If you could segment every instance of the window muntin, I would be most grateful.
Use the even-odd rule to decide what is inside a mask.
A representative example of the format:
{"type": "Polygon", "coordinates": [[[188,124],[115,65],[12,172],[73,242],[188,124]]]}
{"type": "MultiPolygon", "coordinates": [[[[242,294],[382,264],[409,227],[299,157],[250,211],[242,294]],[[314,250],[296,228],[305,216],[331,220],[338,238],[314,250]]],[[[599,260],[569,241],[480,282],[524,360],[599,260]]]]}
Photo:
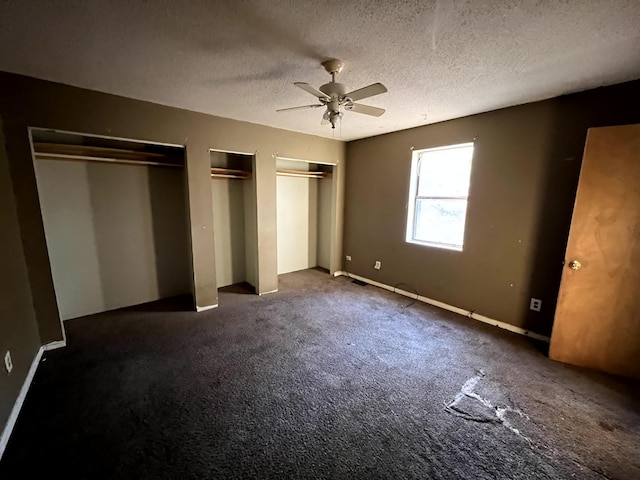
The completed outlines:
{"type": "Polygon", "coordinates": [[[406,237],[407,242],[416,243],[438,247],[459,250],[463,249],[465,224],[473,149],[473,143],[469,143],[413,152],[410,193],[406,237]]]}

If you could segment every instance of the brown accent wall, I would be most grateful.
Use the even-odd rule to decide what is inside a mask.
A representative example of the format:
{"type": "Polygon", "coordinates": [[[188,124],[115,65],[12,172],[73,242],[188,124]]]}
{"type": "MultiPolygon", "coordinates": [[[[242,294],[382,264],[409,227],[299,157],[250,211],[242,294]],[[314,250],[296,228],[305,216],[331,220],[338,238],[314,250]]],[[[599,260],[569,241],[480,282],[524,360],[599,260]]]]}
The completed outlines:
{"type": "Polygon", "coordinates": [[[4,137],[1,130],[2,122],[0,117],[0,326],[0,434],[26,377],[31,364],[40,346],[40,340],[36,323],[21,240],[21,236],[10,177],[7,157],[4,145],[4,137]],[[7,375],[4,365],[4,355],[7,350],[12,351],[13,371],[7,375]]]}
{"type": "MultiPolygon", "coordinates": [[[[0,170],[2,235],[2,260],[9,263],[2,273],[2,316],[0,322],[0,347],[12,349],[17,354],[16,371],[10,379],[12,390],[5,396],[4,383],[9,381],[1,374],[0,426],[5,424],[6,408],[15,402],[14,386],[24,380],[22,358],[30,362],[40,345],[61,340],[62,335],[49,263],[28,136],[28,126],[186,146],[188,197],[195,303],[202,307],[218,304],[213,241],[213,221],[209,171],[210,163],[209,148],[254,154],[257,204],[258,281],[257,290],[261,293],[277,290],[276,233],[276,155],[325,162],[337,162],[339,175],[344,167],[345,146],[343,142],[212,116],[6,73],[0,71],[0,114],[3,120],[2,130],[6,141],[6,156],[2,148],[0,170]]],[[[340,203],[336,222],[343,220],[340,203]]],[[[334,264],[339,266],[339,256],[335,256],[334,264]]]]}
{"type": "Polygon", "coordinates": [[[402,282],[405,290],[417,289],[421,295],[545,335],[550,335],[583,149],[588,127],[635,123],[640,122],[640,80],[571,95],[351,142],[347,146],[344,253],[354,259],[344,265],[348,271],[392,286],[402,282]],[[420,149],[475,141],[465,239],[464,252],[458,252],[405,243],[405,234],[411,155],[411,148],[420,149]],[[529,311],[530,297],[542,298],[542,312],[529,311]],[[380,272],[372,268],[377,259],[383,263],[380,272]]]}

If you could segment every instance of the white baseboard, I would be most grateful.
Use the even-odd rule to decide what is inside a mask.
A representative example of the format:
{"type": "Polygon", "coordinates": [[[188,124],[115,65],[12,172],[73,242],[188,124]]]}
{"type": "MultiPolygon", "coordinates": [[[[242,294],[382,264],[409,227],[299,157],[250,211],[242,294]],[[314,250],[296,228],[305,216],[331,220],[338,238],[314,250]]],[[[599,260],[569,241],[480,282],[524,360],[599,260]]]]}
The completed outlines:
{"type": "Polygon", "coordinates": [[[257,294],[260,296],[269,294],[278,292],[278,289],[273,290],[264,292],[257,294]]]}
{"type": "Polygon", "coordinates": [[[334,276],[343,275],[359,280],[386,290],[391,291],[416,300],[474,319],[500,328],[548,343],[550,341],[549,337],[538,334],[525,329],[478,314],[474,312],[450,305],[439,301],[397,288],[351,273],[341,271],[334,273],[334,276]]]}
{"type": "Polygon", "coordinates": [[[51,342],[43,346],[44,351],[48,351],[53,350],[60,348],[66,347],[66,340],[60,340],[62,341],[57,341],[51,342]]]}
{"type": "Polygon", "coordinates": [[[213,309],[218,307],[218,304],[214,304],[216,305],[203,306],[205,307],[196,306],[196,312],[201,312],[213,309]]]}
{"type": "Polygon", "coordinates": [[[8,419],[5,425],[0,438],[0,460],[3,455],[14,427],[23,404],[45,349],[44,345],[38,349],[38,350],[35,356],[12,409],[8,419]]]}

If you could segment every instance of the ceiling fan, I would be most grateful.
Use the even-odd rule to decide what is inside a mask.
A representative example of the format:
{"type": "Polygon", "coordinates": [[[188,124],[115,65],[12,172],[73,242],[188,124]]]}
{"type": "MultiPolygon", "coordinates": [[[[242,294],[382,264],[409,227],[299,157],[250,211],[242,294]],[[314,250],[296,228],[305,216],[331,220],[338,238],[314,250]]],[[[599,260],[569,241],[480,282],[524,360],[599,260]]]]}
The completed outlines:
{"type": "Polygon", "coordinates": [[[279,112],[324,107],[326,107],[321,124],[331,124],[334,129],[337,122],[343,115],[345,110],[378,117],[385,113],[385,109],[356,103],[359,100],[387,92],[387,88],[379,82],[347,93],[346,85],[334,81],[337,74],[342,71],[344,64],[341,60],[331,59],[321,63],[332,78],[330,82],[323,85],[318,90],[303,82],[297,82],[293,84],[318,98],[320,103],[276,110],[279,112]]]}

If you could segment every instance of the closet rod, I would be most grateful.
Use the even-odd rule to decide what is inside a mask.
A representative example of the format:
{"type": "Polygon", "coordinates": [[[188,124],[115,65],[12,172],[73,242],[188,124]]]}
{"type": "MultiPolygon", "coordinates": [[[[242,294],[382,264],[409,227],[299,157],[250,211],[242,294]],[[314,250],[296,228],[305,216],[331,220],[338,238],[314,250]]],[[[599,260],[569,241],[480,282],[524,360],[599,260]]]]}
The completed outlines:
{"type": "Polygon", "coordinates": [[[277,175],[281,176],[285,176],[305,178],[326,178],[329,174],[326,172],[304,171],[299,170],[295,170],[277,169],[277,175]]]}
{"type": "Polygon", "coordinates": [[[74,155],[57,154],[43,153],[35,152],[35,159],[40,160],[67,161],[82,161],[120,164],[144,166],[157,166],[166,167],[183,168],[183,165],[152,161],[130,160],[111,158],[74,155]]]}
{"type": "Polygon", "coordinates": [[[213,167],[215,168],[211,168],[211,178],[220,178],[243,179],[248,179],[251,177],[251,173],[247,171],[241,170],[222,168],[217,168],[213,167]]]}
{"type": "Polygon", "coordinates": [[[90,157],[119,159],[126,160],[162,161],[172,156],[164,153],[153,152],[106,147],[99,147],[87,145],[64,144],[60,144],[41,142],[34,142],[34,149],[37,153],[52,154],[62,154],[66,155],[90,157]]]}
{"type": "Polygon", "coordinates": [[[211,178],[224,179],[238,179],[247,180],[248,178],[249,177],[243,176],[234,175],[216,174],[211,174],[211,178]]]}

